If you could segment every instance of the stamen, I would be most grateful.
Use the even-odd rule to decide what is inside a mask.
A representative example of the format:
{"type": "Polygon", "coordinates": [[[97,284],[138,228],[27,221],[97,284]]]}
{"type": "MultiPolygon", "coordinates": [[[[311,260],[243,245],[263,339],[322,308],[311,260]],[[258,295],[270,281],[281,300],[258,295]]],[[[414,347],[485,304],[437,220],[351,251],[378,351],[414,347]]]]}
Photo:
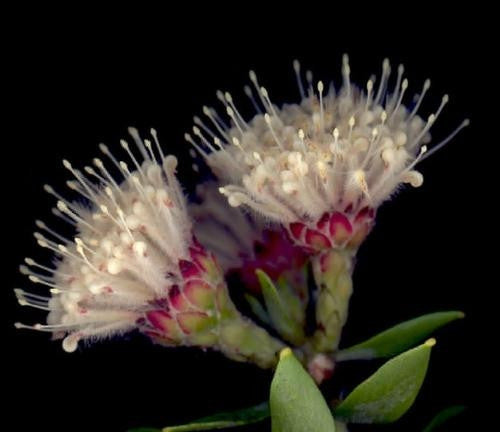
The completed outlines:
{"type": "Polygon", "coordinates": [[[208,153],[205,152],[192,138],[189,133],[185,133],[184,135],[184,139],[193,146],[204,159],[208,159],[208,153]]]}
{"type": "MultiPolygon", "coordinates": [[[[120,195],[124,196],[123,192],[117,183],[105,167],[103,162],[98,158],[94,158],[93,161],[94,164],[109,181],[115,188],[119,193],[120,195]]],[[[91,174],[94,175],[91,172],[87,171],[91,174]]],[[[101,178],[103,177],[99,177],[97,178],[101,178]]]]}
{"type": "Polygon", "coordinates": [[[261,93],[266,102],[269,107],[271,114],[275,117],[279,119],[279,117],[273,106],[271,102],[267,91],[266,88],[262,87],[261,86],[260,91],[261,93]]]}
{"type": "Polygon", "coordinates": [[[365,112],[369,107],[372,101],[372,93],[373,89],[374,81],[370,79],[370,81],[369,79],[366,86],[367,90],[367,96],[365,108],[365,112]]]}
{"type": "Polygon", "coordinates": [[[79,171],[73,169],[72,165],[67,160],[63,160],[63,164],[65,168],[69,170],[91,196],[93,201],[98,202],[98,197],[88,184],[90,182],[86,182],[84,176],[81,175],[79,171]]]}
{"type": "Polygon", "coordinates": [[[454,131],[449,134],[447,138],[446,138],[436,145],[429,151],[426,154],[421,160],[423,161],[424,160],[439,150],[443,147],[451,140],[464,128],[470,125],[470,121],[469,119],[465,119],[454,131]]]}
{"type": "Polygon", "coordinates": [[[128,130],[129,133],[133,139],[142,156],[144,160],[148,160],[148,154],[146,150],[143,142],[141,138],[137,129],[133,127],[129,127],[128,130]]]}
{"type": "Polygon", "coordinates": [[[70,241],[65,237],[59,234],[53,230],[48,227],[44,222],[40,220],[35,220],[35,224],[39,229],[43,229],[44,230],[59,240],[64,243],[69,243],[70,241]]]}
{"type": "Polygon", "coordinates": [[[56,208],[52,208],[51,211],[54,215],[60,218],[66,222],[74,227],[76,227],[77,223],[76,222],[65,215],[56,208]]]}
{"type": "Polygon", "coordinates": [[[93,226],[87,222],[82,218],[76,214],[73,210],[71,210],[65,202],[61,200],[57,202],[57,207],[61,212],[65,213],[79,223],[80,223],[86,226],[99,235],[99,231],[93,226]]]}
{"type": "Polygon", "coordinates": [[[271,122],[271,118],[267,112],[264,116],[265,121],[269,128],[273,137],[279,148],[280,148],[283,152],[284,148],[281,142],[275,132],[272,126],[271,122]]]}
{"type": "Polygon", "coordinates": [[[404,79],[401,85],[401,92],[398,99],[396,104],[393,110],[389,119],[389,121],[393,119],[397,112],[401,104],[405,92],[408,87],[408,80],[406,79],[404,79]]]}
{"type": "Polygon", "coordinates": [[[347,95],[347,97],[351,97],[351,89],[350,76],[350,72],[349,59],[347,54],[344,54],[342,58],[342,73],[344,85],[346,89],[347,95]]]}
{"type": "Polygon", "coordinates": [[[305,94],[303,85],[302,80],[300,74],[300,63],[298,60],[294,60],[293,63],[293,67],[296,77],[298,87],[301,99],[305,99],[305,94]]]}
{"type": "Polygon", "coordinates": [[[382,73],[377,94],[374,101],[374,105],[376,105],[380,104],[385,93],[385,90],[389,76],[390,76],[391,70],[389,60],[385,58],[382,65],[382,73]]]}
{"type": "Polygon", "coordinates": [[[246,129],[248,129],[248,125],[241,115],[233,102],[232,96],[229,92],[225,92],[224,96],[229,105],[232,109],[236,115],[242,126],[246,129]]]}
{"type": "Polygon", "coordinates": [[[161,157],[162,162],[165,158],[165,156],[162,150],[158,139],[157,132],[156,130],[152,128],[150,131],[151,134],[154,140],[158,151],[161,157]]]}
{"type": "MultiPolygon", "coordinates": [[[[135,157],[129,148],[129,147],[128,143],[124,140],[123,139],[119,141],[122,147],[127,153],[135,166],[137,171],[141,177],[144,181],[147,181],[147,178],[140,165],[135,157]]],[[[142,141],[141,142],[141,146],[143,146],[142,141]]],[[[124,167],[121,164],[122,168],[124,167]]]]}
{"type": "Polygon", "coordinates": [[[430,87],[431,83],[431,82],[428,78],[424,83],[421,94],[420,94],[419,98],[412,111],[408,118],[408,121],[412,119],[416,114],[423,100],[425,95],[430,87]]]}
{"type": "Polygon", "coordinates": [[[324,129],[324,117],[323,98],[323,92],[324,88],[323,83],[322,81],[319,81],[317,86],[319,95],[320,109],[320,127],[322,132],[324,129]]]}
{"type": "Polygon", "coordinates": [[[245,85],[244,87],[244,91],[247,96],[251,101],[253,106],[257,113],[262,114],[262,111],[257,102],[255,99],[255,98],[250,87],[251,86],[245,85]]]}
{"type": "Polygon", "coordinates": [[[214,116],[212,111],[208,107],[204,106],[203,109],[203,114],[209,118],[209,119],[216,128],[219,133],[226,141],[230,142],[230,138],[229,136],[220,125],[214,116]]]}
{"type": "Polygon", "coordinates": [[[253,70],[249,70],[249,76],[250,80],[254,86],[261,103],[266,111],[267,111],[267,105],[265,101],[261,92],[261,88],[259,85],[256,74],[253,70]]]}

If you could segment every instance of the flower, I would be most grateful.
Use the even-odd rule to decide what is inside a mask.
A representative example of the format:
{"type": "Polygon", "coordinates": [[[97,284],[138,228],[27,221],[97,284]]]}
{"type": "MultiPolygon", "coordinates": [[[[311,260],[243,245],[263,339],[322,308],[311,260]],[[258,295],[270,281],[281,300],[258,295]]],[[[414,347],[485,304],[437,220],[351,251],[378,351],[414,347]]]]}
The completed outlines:
{"type": "Polygon", "coordinates": [[[55,214],[75,227],[77,234],[73,241],[64,238],[41,221],[36,223],[45,233],[34,233],[39,245],[53,251],[58,257],[54,267],[42,265],[29,258],[21,269],[32,282],[48,286],[52,297],[16,290],[19,303],[48,311],[48,324],[29,326],[17,323],[17,327],[51,332],[57,337],[63,337],[63,348],[69,352],[75,351],[80,340],[100,339],[137,329],[161,344],[215,347],[236,360],[252,360],[263,366],[272,365],[281,344],[237,312],[228,294],[223,274],[213,254],[205,249],[192,234],[192,224],[187,212],[187,204],[175,175],[177,163],[175,157],[164,155],[158,141],[156,131],[152,130],[153,143],[149,140],[142,140],[135,129],[129,129],[135,144],[134,152],[126,141],[122,140],[121,145],[128,155],[133,168],[123,161],[118,161],[105,145],[99,146],[124,179],[118,183],[100,158],[93,159],[94,167],[86,166],[85,174],[64,160],[64,165],[74,177],[67,185],[82,196],[90,206],[71,203],[47,185],[45,190],[58,199],[55,214]]]}
{"type": "Polygon", "coordinates": [[[193,136],[186,134],[185,138],[204,159],[220,182],[220,190],[231,206],[250,209],[255,216],[275,224],[274,231],[285,230],[288,237],[309,256],[317,289],[314,294],[316,327],[313,334],[301,349],[305,353],[308,368],[318,381],[330,375],[334,365],[323,353],[333,353],[338,347],[342,328],[347,318],[349,299],[352,293],[353,256],[374,225],[377,208],[405,183],[418,188],[423,182],[423,176],[416,168],[417,164],[441,148],[470,122],[466,119],[445,139],[428,150],[431,128],[449,100],[446,94],[436,111],[425,119],[418,113],[431,82],[426,80],[419,95],[408,105],[404,101],[409,85],[400,64],[393,88],[389,84],[391,68],[387,58],[382,64],[382,74],[376,86],[375,77],[370,78],[363,89],[351,83],[348,57],[344,54],[342,66],[343,85],[337,89],[331,84],[326,92],[322,80],[313,85],[312,73],[306,72],[307,90],[304,85],[299,62],[293,62],[301,99],[299,103],[285,104],[280,108],[272,103],[267,89],[259,85],[255,72],[249,72],[253,90],[248,86],[244,90],[258,113],[246,121],[236,106],[230,93],[217,92],[217,97],[223,103],[229,124],[213,108],[203,107],[207,122],[194,117],[193,136]]]}
{"type": "Polygon", "coordinates": [[[403,78],[404,68],[399,66],[394,87],[389,90],[390,63],[384,59],[381,77],[377,87],[374,78],[369,78],[364,91],[351,83],[348,57],[344,55],[342,68],[343,84],[337,92],[332,84],[327,91],[320,80],[314,89],[311,73],[306,74],[308,89],[304,89],[299,62],[293,62],[302,101],[297,104],[285,104],[281,109],[271,102],[268,91],[259,85],[255,73],[251,71],[250,76],[255,92],[249,86],[244,89],[259,113],[247,122],[235,106],[231,94],[218,92],[217,96],[224,105],[230,121],[230,126],[212,108],[204,107],[203,111],[210,125],[195,117],[194,138],[187,133],[185,137],[205,159],[222,184],[220,191],[232,206],[246,206],[258,214],[283,226],[297,243],[312,252],[333,248],[357,248],[373,225],[376,209],[404,183],[418,188],[423,182],[423,175],[414,168],[418,163],[439,149],[469,123],[467,119],[447,138],[428,151],[427,145],[430,141],[429,131],[448,101],[448,95],[444,96],[438,109],[425,120],[418,114],[422,101],[430,86],[430,81],[426,80],[413,106],[406,106],[403,101],[408,87],[408,80],[403,78]]]}

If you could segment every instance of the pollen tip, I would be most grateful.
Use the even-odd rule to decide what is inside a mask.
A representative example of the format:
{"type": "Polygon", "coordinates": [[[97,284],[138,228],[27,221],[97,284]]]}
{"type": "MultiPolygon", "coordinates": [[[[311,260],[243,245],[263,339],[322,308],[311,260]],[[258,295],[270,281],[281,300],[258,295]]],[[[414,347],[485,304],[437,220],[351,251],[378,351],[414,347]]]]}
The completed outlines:
{"type": "Polygon", "coordinates": [[[105,144],[101,143],[99,145],[99,149],[100,149],[102,153],[107,154],[109,154],[109,150],[107,146],[105,144]]]}
{"type": "Polygon", "coordinates": [[[138,129],[134,127],[131,126],[127,128],[128,133],[132,136],[137,136],[138,134],[138,129]]]}
{"type": "Polygon", "coordinates": [[[24,265],[20,265],[19,268],[20,273],[24,275],[28,275],[29,273],[29,269],[24,265]]]}
{"type": "Polygon", "coordinates": [[[43,229],[46,227],[45,223],[43,221],[39,220],[35,220],[35,224],[38,228],[43,229]]]}

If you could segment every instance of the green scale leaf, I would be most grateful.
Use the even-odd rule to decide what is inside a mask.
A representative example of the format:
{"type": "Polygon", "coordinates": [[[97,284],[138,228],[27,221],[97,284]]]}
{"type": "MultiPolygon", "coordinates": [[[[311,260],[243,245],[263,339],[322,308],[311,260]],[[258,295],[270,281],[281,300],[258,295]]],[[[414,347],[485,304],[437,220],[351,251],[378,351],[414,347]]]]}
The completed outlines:
{"type": "Polygon", "coordinates": [[[320,391],[310,376],[295,357],[290,348],[285,348],[281,353],[279,362],[271,385],[270,400],[270,405],[272,424],[272,432],[335,432],[335,424],[330,410],[320,391]]]}
{"type": "Polygon", "coordinates": [[[435,343],[435,339],[430,339],[423,344],[388,361],[366,380],[356,387],[334,411],[335,416],[349,423],[390,423],[397,420],[406,413],[415,400],[424,380],[427,370],[430,357],[431,348],[435,343]]]}
{"type": "Polygon", "coordinates": [[[399,324],[384,331],[361,343],[345,349],[340,350],[335,356],[337,361],[382,358],[389,358],[407,350],[429,337],[434,331],[448,323],[464,317],[464,313],[459,311],[448,311],[428,314],[399,324]]]}
{"type": "Polygon", "coordinates": [[[300,345],[304,338],[304,332],[302,327],[294,318],[291,312],[291,304],[292,298],[286,296],[283,288],[281,293],[267,274],[259,269],[256,272],[261,288],[267,312],[273,325],[276,329],[286,340],[291,342],[296,345],[300,345]]]}

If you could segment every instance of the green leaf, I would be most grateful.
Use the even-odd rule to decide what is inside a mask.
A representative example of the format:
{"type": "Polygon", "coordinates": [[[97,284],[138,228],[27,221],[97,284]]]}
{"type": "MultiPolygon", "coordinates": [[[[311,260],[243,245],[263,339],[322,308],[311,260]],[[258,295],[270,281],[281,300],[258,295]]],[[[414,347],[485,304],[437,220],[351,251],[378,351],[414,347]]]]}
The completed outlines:
{"type": "Polygon", "coordinates": [[[262,291],[267,311],[275,328],[283,337],[285,339],[299,346],[303,340],[304,336],[303,328],[299,324],[292,316],[286,300],[280,295],[273,282],[266,273],[259,269],[256,272],[262,291]]]}
{"type": "Polygon", "coordinates": [[[435,339],[429,339],[425,343],[402,354],[388,361],[366,380],[356,387],[334,411],[335,416],[350,423],[388,423],[396,421],[410,408],[417,396],[425,377],[430,357],[431,348],[435,343],[435,339]]]}
{"type": "Polygon", "coordinates": [[[245,294],[244,296],[252,311],[262,322],[268,325],[272,324],[271,323],[270,319],[266,311],[259,300],[255,297],[249,294],[245,294]]]}
{"type": "Polygon", "coordinates": [[[310,376],[303,368],[299,361],[294,356],[290,348],[285,348],[280,354],[280,360],[271,384],[270,403],[272,426],[272,432],[335,432],[335,425],[330,409],[318,388],[310,376]]]}
{"type": "Polygon", "coordinates": [[[464,411],[465,407],[460,405],[452,406],[445,409],[439,412],[424,429],[423,432],[429,432],[433,431],[444,423],[449,419],[454,417],[458,415],[464,411]]]}
{"type": "Polygon", "coordinates": [[[363,342],[346,349],[340,350],[335,357],[337,361],[360,359],[387,358],[391,357],[407,350],[424,340],[437,329],[450,322],[465,317],[464,313],[459,311],[449,311],[447,312],[438,312],[425,315],[419,317],[399,324],[386,330],[363,342]]]}
{"type": "MultiPolygon", "coordinates": [[[[161,430],[163,432],[178,432],[201,431],[220,429],[241,426],[259,422],[264,420],[269,417],[269,406],[267,402],[265,402],[258,405],[248,408],[231,412],[221,413],[196,420],[188,424],[175,426],[166,427],[161,430]]],[[[139,429],[130,432],[140,432],[143,430],[139,429]]],[[[160,430],[151,430],[151,432],[156,432],[160,430]]],[[[144,429],[144,432],[148,431],[148,429],[144,429]]]]}

